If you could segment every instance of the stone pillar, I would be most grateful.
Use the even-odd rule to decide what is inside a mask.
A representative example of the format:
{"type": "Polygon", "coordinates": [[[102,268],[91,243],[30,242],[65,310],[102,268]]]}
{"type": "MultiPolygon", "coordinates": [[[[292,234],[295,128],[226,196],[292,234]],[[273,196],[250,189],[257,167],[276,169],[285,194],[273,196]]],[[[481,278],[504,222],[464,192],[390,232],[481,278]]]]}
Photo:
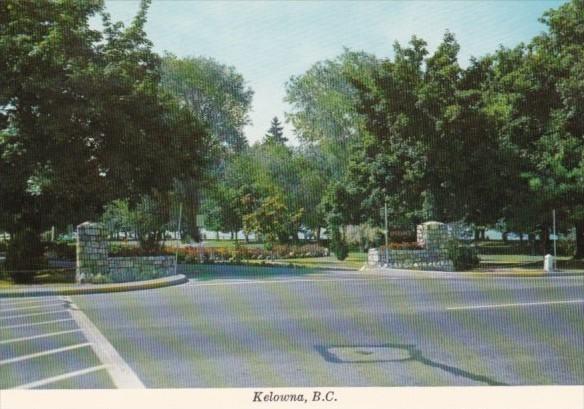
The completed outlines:
{"type": "Polygon", "coordinates": [[[80,282],[86,278],[98,274],[105,275],[109,273],[108,260],[108,244],[106,238],[106,230],[101,224],[97,223],[86,222],[77,226],[76,273],[76,281],[80,282]]]}
{"type": "Polygon", "coordinates": [[[446,250],[450,236],[447,225],[443,223],[432,221],[417,225],[417,244],[430,252],[441,252],[446,250]]]}

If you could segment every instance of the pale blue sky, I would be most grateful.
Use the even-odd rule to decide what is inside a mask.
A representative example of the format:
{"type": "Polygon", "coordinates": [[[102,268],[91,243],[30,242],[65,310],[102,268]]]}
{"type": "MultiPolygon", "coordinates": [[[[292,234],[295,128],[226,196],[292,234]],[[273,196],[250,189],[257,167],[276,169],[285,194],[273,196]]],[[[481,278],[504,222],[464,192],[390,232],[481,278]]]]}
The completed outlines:
{"type": "MultiPolygon", "coordinates": [[[[246,127],[246,137],[252,142],[262,138],[274,114],[283,119],[288,106],[283,102],[284,84],[291,76],[303,73],[316,61],[333,58],[343,52],[343,47],[370,52],[380,57],[390,57],[394,40],[404,43],[414,34],[426,39],[432,52],[447,28],[455,34],[461,46],[461,63],[465,64],[471,56],[480,56],[493,51],[500,45],[511,46],[528,41],[545,28],[538,20],[545,10],[559,6],[563,0],[481,1],[304,1],[191,1],[154,0],[149,12],[146,30],[157,51],[169,51],[178,56],[210,56],[225,64],[235,66],[255,92],[251,117],[253,125],[246,127]]],[[[107,0],[107,8],[114,19],[128,22],[136,12],[139,3],[135,1],[107,0]]],[[[293,140],[291,128],[287,125],[284,132],[293,140]]]]}

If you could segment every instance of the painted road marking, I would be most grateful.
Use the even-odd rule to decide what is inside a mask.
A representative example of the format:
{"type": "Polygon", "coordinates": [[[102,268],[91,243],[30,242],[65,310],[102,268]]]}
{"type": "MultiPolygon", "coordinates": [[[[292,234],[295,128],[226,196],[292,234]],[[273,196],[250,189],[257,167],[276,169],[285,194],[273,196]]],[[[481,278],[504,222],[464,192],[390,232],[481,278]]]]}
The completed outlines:
{"type": "Polygon", "coordinates": [[[70,297],[62,297],[62,299],[68,303],[69,307],[69,312],[79,327],[81,328],[84,335],[90,343],[92,349],[99,359],[107,368],[108,373],[117,388],[132,388],[136,389],[145,387],[139,378],[100,331],[89,319],[72,301],[70,297]]]}
{"type": "Polygon", "coordinates": [[[19,324],[4,326],[0,327],[0,330],[28,327],[31,326],[35,326],[51,324],[61,322],[74,321],[73,318],[67,318],[63,319],[51,320],[47,321],[30,323],[23,324],[19,324]]]}
{"type": "Polygon", "coordinates": [[[31,340],[50,337],[55,336],[71,333],[77,332],[81,332],[81,329],[73,329],[71,330],[67,330],[37,335],[25,337],[15,338],[0,341],[0,344],[6,344],[31,340]]]}
{"type": "Polygon", "coordinates": [[[0,366],[14,363],[36,358],[39,357],[58,353],[90,346],[91,344],[88,342],[82,343],[54,349],[44,351],[32,354],[20,356],[0,361],[0,366]]]}
{"type": "Polygon", "coordinates": [[[448,310],[461,310],[484,309],[501,308],[514,307],[535,306],[544,305],[565,304],[569,304],[584,303],[584,299],[579,299],[575,300],[550,301],[540,302],[517,303],[499,304],[487,305],[465,306],[451,307],[445,308],[448,310]]]}
{"type": "Polygon", "coordinates": [[[8,389],[29,389],[53,383],[75,377],[102,370],[107,369],[106,365],[100,365],[76,371],[70,372],[60,375],[43,379],[41,380],[25,384],[10,388],[8,389]]]}
{"type": "Polygon", "coordinates": [[[17,311],[22,310],[39,309],[47,307],[52,307],[61,305],[62,307],[63,303],[62,302],[58,302],[58,303],[45,304],[29,306],[20,307],[4,309],[5,308],[0,308],[0,312],[17,311]]]}
{"type": "Polygon", "coordinates": [[[193,287],[219,286],[232,285],[266,284],[294,283],[297,282],[333,282],[356,281],[369,281],[392,280],[398,280],[402,278],[398,277],[385,277],[383,278],[353,278],[331,279],[285,279],[263,280],[245,280],[247,279],[223,281],[214,283],[198,283],[192,282],[186,286],[193,287]]]}
{"type": "Polygon", "coordinates": [[[58,299],[56,298],[48,298],[36,297],[33,299],[28,298],[22,299],[9,299],[11,300],[4,299],[0,299],[0,308],[2,308],[2,306],[11,306],[15,305],[16,306],[20,305],[33,304],[37,304],[41,303],[41,304],[46,301],[50,302],[51,301],[58,301],[58,299]]]}
{"type": "Polygon", "coordinates": [[[35,316],[45,315],[59,313],[63,313],[67,312],[67,310],[60,308],[60,309],[53,311],[49,311],[38,313],[24,314],[14,315],[10,316],[0,317],[0,320],[12,319],[17,318],[35,316]]]}

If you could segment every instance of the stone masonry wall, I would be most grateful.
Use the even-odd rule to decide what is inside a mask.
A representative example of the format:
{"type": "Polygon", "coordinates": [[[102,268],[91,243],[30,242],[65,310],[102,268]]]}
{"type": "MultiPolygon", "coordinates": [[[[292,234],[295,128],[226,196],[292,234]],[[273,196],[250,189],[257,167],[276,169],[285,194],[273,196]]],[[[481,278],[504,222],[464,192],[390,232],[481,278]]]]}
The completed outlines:
{"type": "Polygon", "coordinates": [[[417,243],[424,249],[416,250],[370,249],[368,253],[368,266],[373,267],[401,268],[410,269],[445,271],[453,271],[453,266],[452,261],[448,259],[447,252],[447,247],[450,236],[447,226],[445,224],[437,222],[427,222],[417,226],[417,243]]]}
{"type": "Polygon", "coordinates": [[[123,282],[147,279],[173,275],[175,267],[175,258],[172,256],[149,256],[147,257],[110,257],[108,260],[110,278],[115,282],[123,282]]]}
{"type": "Polygon", "coordinates": [[[104,227],[98,223],[85,222],[77,226],[76,268],[76,281],[79,282],[93,275],[99,274],[104,275],[108,274],[109,269],[108,262],[108,245],[106,239],[106,231],[104,227]]]}
{"type": "Polygon", "coordinates": [[[125,257],[108,257],[108,246],[106,229],[99,223],[86,222],[77,226],[77,250],[76,273],[76,281],[81,282],[98,275],[107,277],[114,282],[122,282],[149,279],[172,275],[175,270],[175,257],[171,256],[125,257]]]}

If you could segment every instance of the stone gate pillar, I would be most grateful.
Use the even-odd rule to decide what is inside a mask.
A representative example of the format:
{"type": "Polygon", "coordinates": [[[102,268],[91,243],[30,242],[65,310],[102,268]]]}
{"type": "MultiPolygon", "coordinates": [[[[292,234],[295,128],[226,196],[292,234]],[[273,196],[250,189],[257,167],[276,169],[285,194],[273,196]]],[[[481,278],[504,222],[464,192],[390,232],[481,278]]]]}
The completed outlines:
{"type": "Polygon", "coordinates": [[[428,221],[430,222],[423,223],[417,226],[417,244],[430,252],[445,252],[450,238],[450,234],[447,225],[443,223],[434,221],[428,221]]]}
{"type": "Polygon", "coordinates": [[[105,228],[101,224],[97,223],[86,222],[77,226],[76,268],[76,282],[80,282],[87,277],[99,274],[105,275],[109,273],[108,260],[108,246],[106,232],[105,228]]]}

